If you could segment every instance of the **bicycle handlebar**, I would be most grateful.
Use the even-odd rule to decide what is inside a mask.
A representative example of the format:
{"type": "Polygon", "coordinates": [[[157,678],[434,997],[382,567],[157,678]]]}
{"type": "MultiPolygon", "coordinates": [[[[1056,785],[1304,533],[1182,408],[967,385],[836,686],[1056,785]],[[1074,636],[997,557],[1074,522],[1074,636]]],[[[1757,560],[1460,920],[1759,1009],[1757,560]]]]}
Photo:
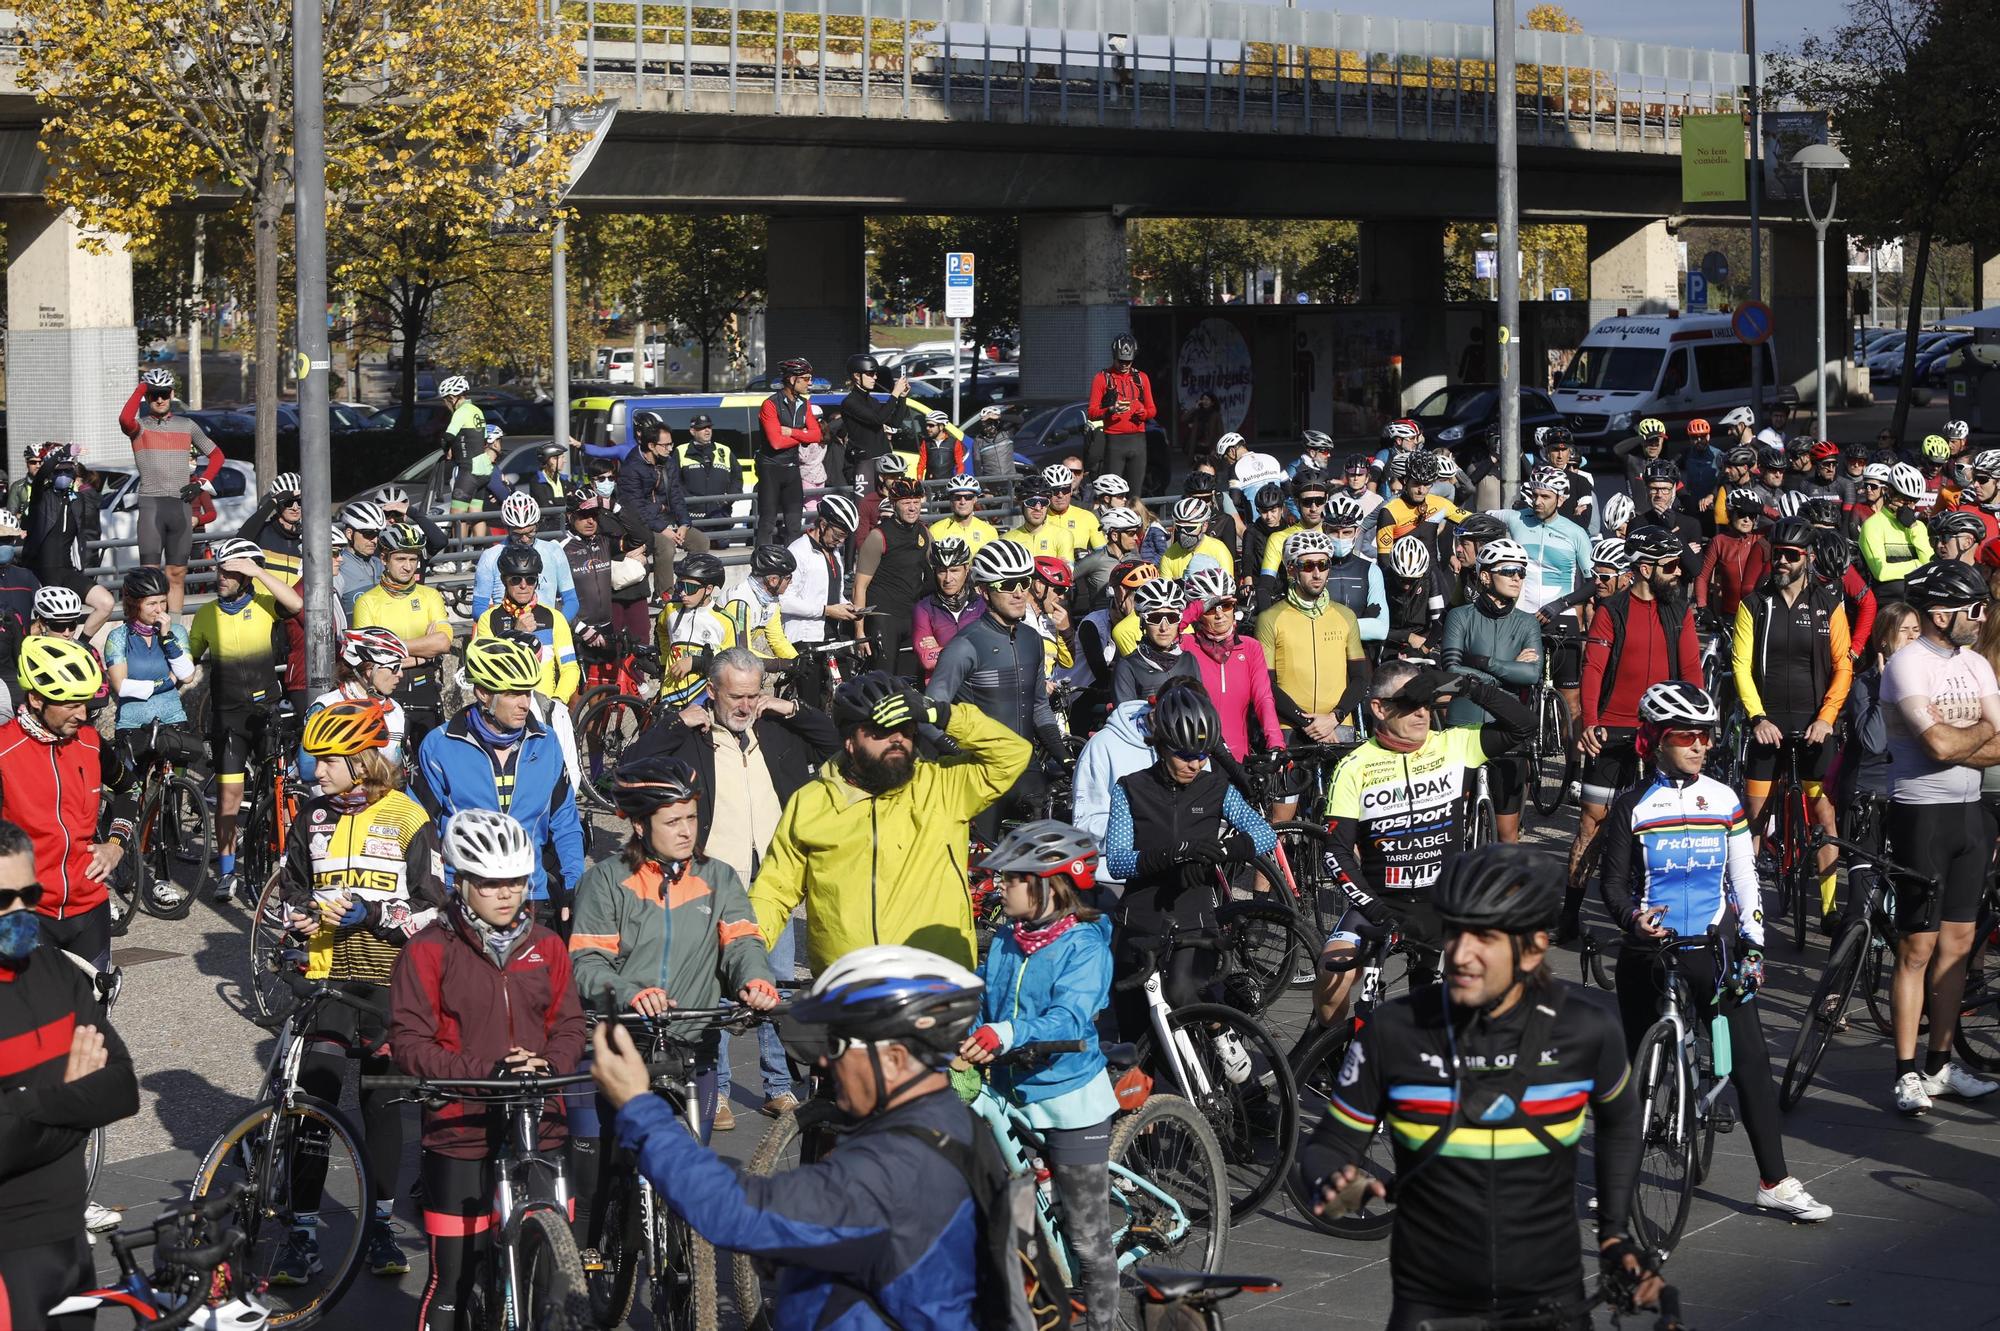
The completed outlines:
{"type": "Polygon", "coordinates": [[[1850,865],[1850,868],[1872,868],[1905,878],[1922,879],[1927,877],[1890,859],[1885,855],[1867,846],[1825,833],[1823,829],[1816,829],[1807,849],[1816,850],[1824,845],[1831,845],[1858,858],[1860,863],[1850,865]]]}
{"type": "Polygon", "coordinates": [[[1141,987],[1149,976],[1157,971],[1162,953],[1181,946],[1193,950],[1220,952],[1222,948],[1219,931],[1205,928],[1177,931],[1169,935],[1128,935],[1123,941],[1126,946],[1144,956],[1146,963],[1112,985],[1115,990],[1127,991],[1141,987]]]}
{"type": "Polygon", "coordinates": [[[333,987],[322,981],[316,981],[294,971],[283,970],[277,972],[283,984],[302,1001],[330,1001],[348,1006],[363,1014],[377,1017],[386,1022],[391,1014],[381,1005],[333,987]]]}
{"type": "Polygon", "coordinates": [[[549,1092],[566,1087],[593,1082],[592,1073],[558,1075],[526,1074],[516,1077],[488,1078],[432,1078],[395,1075],[365,1076],[359,1078],[361,1089],[400,1092],[412,1091],[447,1097],[467,1097],[482,1091],[510,1092],[517,1098],[546,1098],[549,1092]]]}
{"type": "Polygon", "coordinates": [[[1084,1052],[1088,1042],[1080,1039],[1029,1042],[996,1055],[992,1061],[996,1065],[1036,1061],[1062,1054],[1084,1052]]]}

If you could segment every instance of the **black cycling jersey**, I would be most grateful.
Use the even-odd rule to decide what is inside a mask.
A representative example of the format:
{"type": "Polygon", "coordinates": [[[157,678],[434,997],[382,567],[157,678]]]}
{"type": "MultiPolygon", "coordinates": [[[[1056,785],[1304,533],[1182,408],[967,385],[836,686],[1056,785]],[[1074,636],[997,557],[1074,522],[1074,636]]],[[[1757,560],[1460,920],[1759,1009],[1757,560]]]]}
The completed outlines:
{"type": "Polygon", "coordinates": [[[959,632],[943,650],[924,692],[931,699],[946,702],[968,702],[1024,739],[1041,739],[1044,755],[1062,760],[1068,757],[1045,686],[1046,670],[1044,639],[1036,629],[1024,621],[1006,627],[991,612],[959,632]]]}
{"type": "Polygon", "coordinates": [[[1639,1106],[1627,1090],[1628,1064],[1619,1016],[1598,995],[1550,977],[1497,1019],[1449,1005],[1442,986],[1426,986],[1380,1006],[1351,1045],[1324,1118],[1301,1154],[1305,1178],[1317,1181],[1361,1160],[1378,1126],[1391,1137],[1397,1172],[1391,1269],[1395,1297],[1468,1313],[1512,1310],[1552,1298],[1567,1302],[1580,1291],[1582,1274],[1576,1225],[1575,1162],[1587,1109],[1596,1115],[1595,1157],[1599,1239],[1624,1234],[1639,1155],[1639,1106]],[[1528,1073],[1519,1101],[1497,1100],[1477,1125],[1458,1120],[1459,1096],[1511,1068],[1534,1002],[1554,1003],[1556,1012],[1537,1066],[1528,1073]],[[1451,1123],[1443,1145],[1418,1165],[1419,1148],[1451,1123]]]}

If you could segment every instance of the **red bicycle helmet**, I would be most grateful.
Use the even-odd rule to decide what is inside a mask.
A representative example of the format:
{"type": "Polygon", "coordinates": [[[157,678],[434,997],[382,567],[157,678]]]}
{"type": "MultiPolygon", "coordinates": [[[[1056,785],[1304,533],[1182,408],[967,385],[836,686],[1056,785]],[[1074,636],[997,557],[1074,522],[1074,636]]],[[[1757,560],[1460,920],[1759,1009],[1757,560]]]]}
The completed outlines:
{"type": "Polygon", "coordinates": [[[1034,561],[1036,576],[1047,585],[1063,590],[1069,590],[1073,585],[1073,576],[1070,566],[1063,560],[1050,556],[1037,556],[1034,561]]]}

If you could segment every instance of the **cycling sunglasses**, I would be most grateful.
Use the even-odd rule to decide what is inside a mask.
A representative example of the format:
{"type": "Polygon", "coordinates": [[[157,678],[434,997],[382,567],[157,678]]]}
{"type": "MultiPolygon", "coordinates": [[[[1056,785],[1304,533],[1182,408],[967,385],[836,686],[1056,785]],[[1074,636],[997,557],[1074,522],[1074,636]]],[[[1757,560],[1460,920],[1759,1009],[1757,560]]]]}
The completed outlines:
{"type": "Polygon", "coordinates": [[[1302,560],[1295,564],[1295,568],[1301,572],[1324,572],[1330,568],[1330,562],[1321,559],[1302,560]]]}
{"type": "Polygon", "coordinates": [[[1662,739],[1665,744],[1677,748],[1685,748],[1697,746],[1711,746],[1714,742],[1714,733],[1709,729],[1675,728],[1662,731],[1662,739]]]}
{"type": "Polygon", "coordinates": [[[1495,576],[1525,577],[1528,569],[1523,565],[1494,566],[1490,571],[1495,576]]]}
{"type": "Polygon", "coordinates": [[[1312,506],[1324,507],[1328,501],[1326,495],[1301,495],[1297,501],[1301,508],[1312,506]]]}
{"type": "Polygon", "coordinates": [[[1987,618],[1990,602],[1977,602],[1969,605],[1952,608],[1952,613],[1961,613],[1974,623],[1982,622],[1987,618]]]}
{"type": "Polygon", "coordinates": [[[1182,616],[1177,612],[1168,611],[1155,613],[1143,617],[1142,623],[1148,625],[1166,623],[1178,624],[1182,616]]]}
{"type": "Polygon", "coordinates": [[[1015,577],[993,582],[988,585],[995,590],[1005,592],[1020,592],[1028,590],[1031,584],[1031,579],[1024,577],[1015,577]]]}
{"type": "Polygon", "coordinates": [[[1177,750],[1166,750],[1170,756],[1181,761],[1189,763],[1197,763],[1205,761],[1209,755],[1205,752],[1200,751],[1192,752],[1185,752],[1177,750]]]}
{"type": "Polygon", "coordinates": [[[1049,496],[1036,495],[1026,497],[1021,500],[1022,507],[1048,506],[1050,502],[1049,496]]]}
{"type": "Polygon", "coordinates": [[[1810,552],[1796,547],[1781,547],[1773,550],[1772,556],[1774,561],[1790,563],[1795,562],[1805,562],[1811,558],[1810,552]]]}
{"type": "Polygon", "coordinates": [[[22,889],[0,889],[0,912],[12,911],[17,901],[23,904],[29,909],[37,908],[45,893],[45,888],[39,884],[32,884],[22,889]]]}
{"type": "Polygon", "coordinates": [[[1225,609],[1233,612],[1238,607],[1238,600],[1232,597],[1214,599],[1205,603],[1204,614],[1225,609]]]}
{"type": "Polygon", "coordinates": [[[1620,570],[1605,571],[1601,570],[1593,570],[1591,576],[1594,581],[1602,583],[1615,581],[1620,575],[1620,570]]]}

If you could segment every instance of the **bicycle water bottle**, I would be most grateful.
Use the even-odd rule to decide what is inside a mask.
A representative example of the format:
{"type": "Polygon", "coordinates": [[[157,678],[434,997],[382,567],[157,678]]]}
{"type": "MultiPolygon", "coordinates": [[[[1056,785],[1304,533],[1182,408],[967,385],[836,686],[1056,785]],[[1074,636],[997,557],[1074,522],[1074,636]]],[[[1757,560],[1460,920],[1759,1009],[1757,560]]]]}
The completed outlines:
{"type": "Polygon", "coordinates": [[[1233,1031],[1221,1031],[1216,1034],[1214,1042],[1225,1077],[1233,1084],[1240,1085],[1248,1080],[1252,1071],[1252,1065],[1249,1055],[1233,1031]]]}
{"type": "Polygon", "coordinates": [[[1719,1081],[1727,1078],[1732,1074],[1733,1064],[1727,1017],[1719,1010],[1710,1021],[1711,1060],[1715,1077],[1719,1081]]]}

